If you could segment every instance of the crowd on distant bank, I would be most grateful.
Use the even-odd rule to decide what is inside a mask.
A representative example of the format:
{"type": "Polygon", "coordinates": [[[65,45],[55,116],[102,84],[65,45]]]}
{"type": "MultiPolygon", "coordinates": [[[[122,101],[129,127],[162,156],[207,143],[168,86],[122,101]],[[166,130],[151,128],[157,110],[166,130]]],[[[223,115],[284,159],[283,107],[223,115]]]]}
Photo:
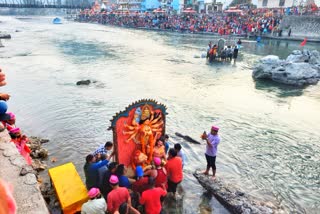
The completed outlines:
{"type": "Polygon", "coordinates": [[[107,211],[110,213],[118,213],[122,214],[127,213],[141,213],[154,214],[165,213],[162,209],[162,202],[167,194],[174,199],[179,196],[176,195],[177,187],[183,179],[183,168],[185,156],[179,143],[175,144],[173,148],[169,148],[168,135],[165,135],[157,140],[153,153],[153,160],[149,167],[136,166],[135,170],[131,176],[128,175],[127,167],[123,164],[112,161],[114,159],[113,142],[107,142],[91,154],[87,155],[84,169],[86,180],[86,185],[90,199],[87,203],[83,204],[82,209],[82,214],[101,213],[107,211]]]}
{"type": "Polygon", "coordinates": [[[96,13],[91,13],[85,10],[79,13],[76,20],[80,22],[97,22],[99,23],[124,27],[156,29],[181,32],[196,33],[208,33],[220,35],[246,35],[251,34],[255,35],[278,32],[279,28],[279,25],[284,14],[273,15],[266,13],[258,13],[250,11],[243,15],[239,14],[235,14],[231,15],[226,13],[209,14],[184,14],[176,15],[152,13],[136,14],[124,14],[108,13],[104,11],[96,13]]]}

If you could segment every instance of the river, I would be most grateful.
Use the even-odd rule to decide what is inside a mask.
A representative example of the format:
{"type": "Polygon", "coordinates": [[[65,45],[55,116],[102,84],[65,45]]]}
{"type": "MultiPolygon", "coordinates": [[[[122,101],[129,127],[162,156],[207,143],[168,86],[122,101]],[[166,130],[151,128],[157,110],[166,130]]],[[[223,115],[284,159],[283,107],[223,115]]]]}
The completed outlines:
{"type": "MultiPolygon", "coordinates": [[[[12,39],[3,41],[5,47],[0,49],[0,64],[7,77],[8,85],[0,90],[11,94],[11,98],[8,102],[9,110],[17,114],[17,124],[25,133],[51,139],[47,146],[51,157],[57,157],[57,162],[47,164],[51,167],[72,161],[83,178],[85,156],[107,140],[112,140],[112,131],[107,131],[111,117],[133,102],[143,98],[152,98],[166,105],[168,109],[166,129],[172,143],[180,142],[187,157],[183,185],[184,195],[183,204],[170,213],[228,213],[215,200],[210,199],[191,174],[197,168],[205,169],[204,145],[195,145],[184,142],[173,134],[177,132],[199,139],[200,134],[214,124],[220,127],[221,142],[217,162],[217,177],[223,178],[226,182],[237,186],[247,193],[263,201],[269,200],[280,204],[293,213],[317,213],[320,209],[320,113],[320,86],[316,85],[301,89],[265,82],[256,82],[251,78],[252,67],[257,60],[263,56],[273,54],[285,57],[294,49],[299,49],[299,42],[293,42],[265,40],[259,45],[251,41],[244,41],[237,63],[221,63],[207,66],[205,59],[194,58],[195,54],[200,55],[212,37],[201,35],[187,35],[129,29],[93,24],[77,23],[64,21],[62,25],[51,25],[52,17],[36,16],[18,19],[12,16],[1,16],[0,28],[12,35],[12,39]],[[74,84],[81,79],[90,79],[99,81],[87,87],[79,87],[74,84]]],[[[306,48],[319,48],[319,44],[307,43],[306,48]]]]}

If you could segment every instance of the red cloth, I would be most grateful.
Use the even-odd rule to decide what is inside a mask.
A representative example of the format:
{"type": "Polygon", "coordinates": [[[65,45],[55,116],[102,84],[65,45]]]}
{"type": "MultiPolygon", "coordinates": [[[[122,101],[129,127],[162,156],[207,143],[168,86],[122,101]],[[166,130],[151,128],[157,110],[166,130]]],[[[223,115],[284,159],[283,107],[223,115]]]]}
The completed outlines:
{"type": "Polygon", "coordinates": [[[155,179],[155,187],[159,187],[163,188],[163,185],[161,184],[165,184],[166,189],[167,187],[167,174],[165,174],[162,168],[161,169],[157,169],[157,177],[155,179]]]}
{"type": "Polygon", "coordinates": [[[31,151],[29,147],[25,144],[29,141],[19,138],[18,139],[14,139],[10,140],[16,145],[16,147],[21,155],[24,157],[28,165],[31,165],[32,164],[32,160],[30,156],[31,151]]]}
{"type": "Polygon", "coordinates": [[[183,177],[182,159],[178,157],[174,157],[174,158],[168,160],[166,166],[167,173],[168,179],[175,183],[178,183],[182,181],[183,177]]]}
{"type": "Polygon", "coordinates": [[[117,209],[118,210],[121,204],[128,201],[130,197],[129,193],[127,188],[123,187],[118,187],[118,188],[113,190],[108,194],[107,201],[107,209],[110,213],[114,213],[117,209]]]}
{"type": "Polygon", "coordinates": [[[139,202],[143,205],[145,206],[145,213],[148,214],[160,214],[161,208],[161,204],[160,197],[166,195],[166,191],[161,188],[157,187],[156,188],[150,189],[147,190],[143,192],[139,202]]]}
{"type": "Polygon", "coordinates": [[[132,190],[135,192],[141,193],[139,194],[141,195],[143,191],[147,190],[149,185],[148,184],[148,177],[145,177],[141,178],[132,184],[132,190]]]}
{"type": "Polygon", "coordinates": [[[301,42],[300,46],[305,46],[306,42],[307,42],[307,38],[306,38],[301,42]]]}

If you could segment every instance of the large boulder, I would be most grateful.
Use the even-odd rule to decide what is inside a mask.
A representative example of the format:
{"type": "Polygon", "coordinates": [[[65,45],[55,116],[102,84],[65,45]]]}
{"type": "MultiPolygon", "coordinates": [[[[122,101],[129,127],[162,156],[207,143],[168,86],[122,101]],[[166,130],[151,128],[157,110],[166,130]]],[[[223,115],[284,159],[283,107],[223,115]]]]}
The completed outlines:
{"type": "Polygon", "coordinates": [[[313,84],[317,84],[320,78],[320,53],[317,51],[310,51],[306,50],[302,51],[296,50],[288,56],[286,60],[281,60],[276,56],[271,55],[263,58],[260,61],[254,68],[252,74],[254,79],[269,79],[280,83],[297,86],[303,86],[313,84]]]}

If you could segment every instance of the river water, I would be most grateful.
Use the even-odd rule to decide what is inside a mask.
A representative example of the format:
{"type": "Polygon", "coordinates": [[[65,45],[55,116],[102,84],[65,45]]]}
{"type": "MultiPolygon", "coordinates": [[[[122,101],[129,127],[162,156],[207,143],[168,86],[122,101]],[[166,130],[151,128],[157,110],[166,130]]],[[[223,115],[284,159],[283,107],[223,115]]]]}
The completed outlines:
{"type": "MultiPolygon", "coordinates": [[[[206,36],[145,31],[65,21],[63,25],[51,25],[52,17],[31,17],[24,19],[6,16],[1,18],[0,29],[12,34],[12,39],[3,41],[5,47],[0,49],[0,65],[7,75],[8,85],[0,91],[10,93],[9,110],[17,114],[17,123],[27,134],[51,139],[50,143],[46,145],[52,157],[56,157],[58,162],[48,163],[50,168],[70,161],[76,165],[79,173],[83,176],[82,168],[86,155],[108,140],[112,140],[112,133],[107,130],[113,115],[135,101],[144,98],[152,98],[166,105],[168,109],[167,124],[167,132],[172,143],[180,142],[187,157],[183,186],[184,192],[183,204],[170,213],[227,213],[215,201],[210,199],[191,174],[195,169],[205,168],[204,145],[189,144],[174,136],[174,132],[179,132],[197,139],[204,130],[209,130],[213,123],[221,128],[220,134],[222,139],[217,160],[217,176],[260,200],[279,203],[290,211],[298,213],[318,213],[320,209],[320,113],[320,86],[316,85],[301,89],[264,82],[254,82],[251,76],[253,64],[264,55],[273,54],[285,57],[294,49],[299,49],[299,42],[270,41],[264,40],[261,45],[248,41],[244,41],[237,64],[223,63],[207,65],[205,59],[194,58],[195,54],[199,56],[212,37],[206,36]],[[74,84],[83,78],[99,81],[87,87],[79,87],[74,84]]],[[[307,43],[306,48],[319,48],[319,44],[307,43]]]]}

